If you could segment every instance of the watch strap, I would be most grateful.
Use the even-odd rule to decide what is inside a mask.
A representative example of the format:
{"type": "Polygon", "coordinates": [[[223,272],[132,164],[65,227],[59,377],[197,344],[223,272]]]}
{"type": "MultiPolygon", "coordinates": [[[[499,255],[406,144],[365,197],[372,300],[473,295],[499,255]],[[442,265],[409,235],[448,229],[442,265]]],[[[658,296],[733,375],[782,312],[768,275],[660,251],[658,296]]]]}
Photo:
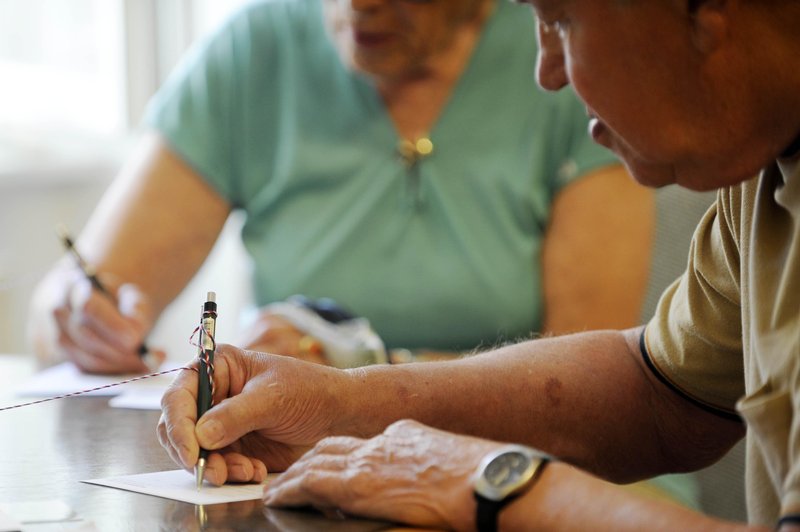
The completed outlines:
{"type": "Polygon", "coordinates": [[[498,517],[500,510],[513,498],[507,498],[500,501],[495,501],[484,497],[475,492],[475,498],[477,503],[476,520],[477,532],[496,532],[498,524],[498,517]]]}

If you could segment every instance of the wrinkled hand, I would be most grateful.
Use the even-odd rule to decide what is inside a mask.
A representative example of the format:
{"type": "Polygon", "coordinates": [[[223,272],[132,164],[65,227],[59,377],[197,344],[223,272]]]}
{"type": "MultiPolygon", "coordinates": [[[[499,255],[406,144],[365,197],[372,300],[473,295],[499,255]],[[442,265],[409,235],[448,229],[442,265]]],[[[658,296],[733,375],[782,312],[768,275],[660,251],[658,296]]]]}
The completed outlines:
{"type": "Polygon", "coordinates": [[[307,336],[286,319],[273,313],[266,309],[262,309],[254,323],[240,335],[235,344],[244,349],[290,356],[311,362],[322,364],[328,364],[324,354],[302,349],[302,339],[307,336]]]}
{"type": "Polygon", "coordinates": [[[76,268],[53,270],[38,289],[30,329],[38,353],[44,358],[71,360],[82,370],[91,373],[145,373],[160,364],[165,359],[165,353],[160,350],[151,351],[145,363],[138,352],[146,333],[152,326],[154,320],[148,298],[134,284],[121,284],[113,279],[102,277],[102,281],[114,298],[110,297],[93,288],[89,280],[76,268]]]}
{"type": "Polygon", "coordinates": [[[495,442],[441,431],[410,420],[404,420],[391,425],[382,434],[367,440],[348,437],[331,437],[321,441],[282,475],[267,486],[263,501],[270,506],[298,506],[311,505],[323,511],[337,508],[348,514],[385,520],[417,526],[462,530],[475,528],[475,505],[472,486],[472,475],[483,456],[501,444],[495,442]]]}
{"type": "Polygon", "coordinates": [[[337,415],[345,415],[341,401],[346,395],[350,377],[345,371],[305,362],[288,357],[245,351],[229,345],[217,345],[214,365],[214,406],[197,422],[197,374],[189,371],[181,372],[162,398],[162,415],[158,425],[158,440],[176,463],[191,471],[198,460],[200,446],[214,452],[209,454],[205,476],[206,480],[216,485],[229,481],[246,482],[262,482],[268,471],[283,471],[321,438],[338,433],[337,415]]]}

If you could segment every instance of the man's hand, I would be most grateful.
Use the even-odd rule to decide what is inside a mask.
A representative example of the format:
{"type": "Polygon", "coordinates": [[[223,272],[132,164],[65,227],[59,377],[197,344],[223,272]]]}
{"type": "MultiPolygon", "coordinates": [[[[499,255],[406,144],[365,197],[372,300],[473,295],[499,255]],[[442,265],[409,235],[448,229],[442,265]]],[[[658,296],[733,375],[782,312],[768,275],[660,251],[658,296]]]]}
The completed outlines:
{"type": "Polygon", "coordinates": [[[175,462],[191,471],[198,460],[200,446],[215,453],[210,453],[205,478],[217,486],[227,481],[260,482],[266,478],[267,471],[283,471],[321,438],[342,432],[336,422],[346,416],[341,400],[346,395],[350,377],[343,371],[286,357],[246,351],[227,345],[219,345],[216,352],[213,378],[215,387],[214,406],[198,422],[196,404],[198,379],[194,372],[182,372],[174,381],[162,399],[162,414],[158,427],[159,440],[175,462]]]}
{"type": "MultiPolygon", "coordinates": [[[[395,522],[427,529],[472,530],[476,528],[476,502],[473,495],[474,473],[483,457],[505,444],[441,431],[410,420],[403,420],[390,425],[382,434],[367,440],[347,437],[333,437],[322,440],[283,474],[266,485],[263,501],[266,505],[276,507],[299,507],[311,505],[327,515],[340,516],[346,514],[395,522]]],[[[506,530],[587,530],[610,531],[669,530],[768,531],[765,527],[750,528],[742,524],[718,521],[670,501],[629,492],[616,485],[599,479],[565,463],[556,461],[548,465],[534,485],[512,500],[499,516],[499,529],[506,530]]]]}
{"type": "Polygon", "coordinates": [[[265,489],[264,502],[270,506],[298,506],[311,505],[323,511],[338,509],[345,513],[418,526],[462,530],[475,528],[475,502],[473,497],[472,476],[482,457],[501,444],[476,438],[440,431],[410,420],[403,420],[391,425],[381,434],[369,440],[347,437],[333,437],[324,439],[265,489]]]}

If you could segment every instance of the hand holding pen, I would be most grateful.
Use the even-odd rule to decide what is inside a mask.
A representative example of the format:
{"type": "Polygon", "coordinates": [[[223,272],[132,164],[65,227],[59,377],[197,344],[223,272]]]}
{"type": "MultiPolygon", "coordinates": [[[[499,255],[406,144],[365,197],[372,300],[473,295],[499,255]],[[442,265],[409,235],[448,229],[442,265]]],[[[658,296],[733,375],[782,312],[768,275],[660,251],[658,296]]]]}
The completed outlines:
{"type": "Polygon", "coordinates": [[[101,282],[92,266],[87,263],[77,249],[73,240],[62,225],[57,228],[60,239],[80,270],[82,280],[74,275],[74,271],[52,272],[50,281],[52,297],[56,299],[52,311],[58,328],[56,350],[84,371],[99,373],[147,372],[157,367],[164,358],[163,351],[149,351],[142,339],[141,333],[147,325],[144,310],[146,297],[135,285],[125,284],[118,286],[101,282]]]}

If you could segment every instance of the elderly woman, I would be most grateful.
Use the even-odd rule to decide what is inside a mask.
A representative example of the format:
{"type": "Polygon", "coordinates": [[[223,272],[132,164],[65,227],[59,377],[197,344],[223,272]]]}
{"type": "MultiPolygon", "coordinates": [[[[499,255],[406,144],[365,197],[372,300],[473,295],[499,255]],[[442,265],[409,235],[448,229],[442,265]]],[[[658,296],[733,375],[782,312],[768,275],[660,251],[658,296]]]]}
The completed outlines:
{"type": "MultiPolygon", "coordinates": [[[[458,352],[542,331],[559,332],[636,324],[647,273],[653,209],[650,193],[635,186],[614,159],[586,138],[586,113],[570,94],[548,95],[536,91],[531,64],[537,51],[531,18],[517,6],[491,0],[406,0],[298,1],[255,2],[235,16],[189,55],[151,104],[147,121],[152,130],[94,213],[77,245],[118,295],[117,306],[92,289],[69,260],[59,264],[39,287],[30,324],[37,353],[48,359],[68,358],[88,372],[145,371],[136,350],[164,308],[188,282],[208,253],[233,208],[247,212],[242,239],[253,260],[254,301],[263,306],[295,294],[330,298],[369,320],[388,348],[458,352]]],[[[324,350],[303,348],[307,333],[268,309],[239,343],[252,348],[325,361],[324,350]]]]}

